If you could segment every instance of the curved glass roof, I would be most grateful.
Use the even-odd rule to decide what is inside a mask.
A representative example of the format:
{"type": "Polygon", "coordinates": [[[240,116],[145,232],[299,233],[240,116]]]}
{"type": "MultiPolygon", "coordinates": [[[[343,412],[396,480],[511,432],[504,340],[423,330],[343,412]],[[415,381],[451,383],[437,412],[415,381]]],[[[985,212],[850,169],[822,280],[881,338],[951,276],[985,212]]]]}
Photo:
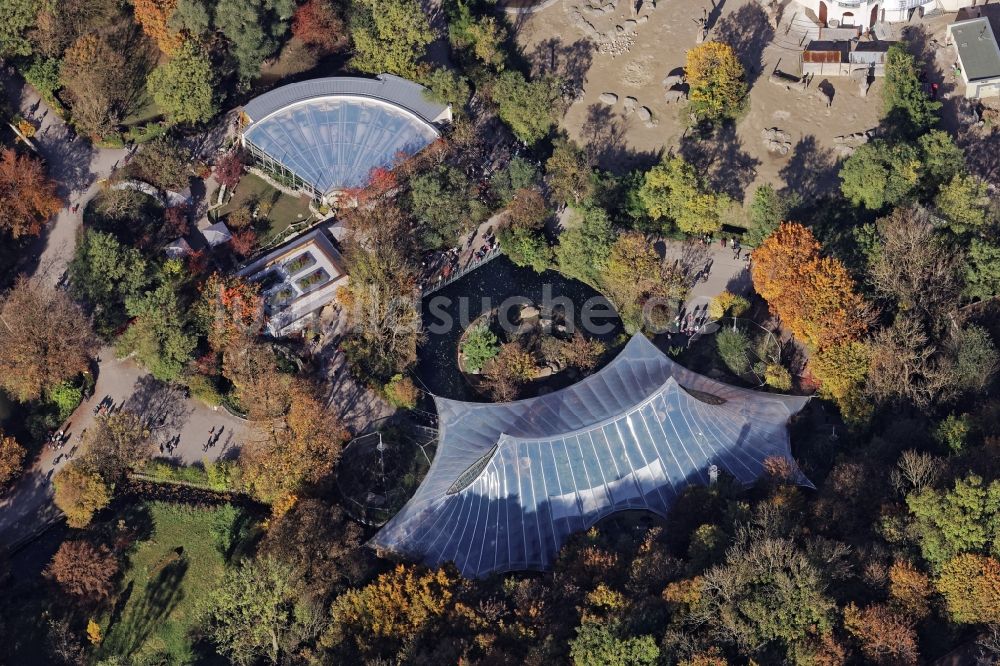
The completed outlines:
{"type": "Polygon", "coordinates": [[[412,499],[372,540],[371,545],[435,566],[451,560],[465,576],[480,577],[500,571],[550,568],[569,535],[586,529],[616,510],[645,509],[664,516],[687,484],[708,482],[712,464],[748,485],[764,473],[764,460],[774,456],[789,460],[800,484],[811,485],[791,458],[786,422],[806,404],[808,397],[776,395],[732,387],[694,373],[671,361],[644,337],[637,334],[608,366],[573,386],[536,398],[501,404],[468,403],[436,398],[441,439],[432,466],[412,499]]]}
{"type": "Polygon", "coordinates": [[[398,153],[413,154],[434,141],[439,134],[432,125],[407,110],[385,101],[361,97],[338,96],[313,99],[286,107],[251,125],[244,135],[247,140],[322,193],[365,185],[373,168],[390,166],[398,153]]]}

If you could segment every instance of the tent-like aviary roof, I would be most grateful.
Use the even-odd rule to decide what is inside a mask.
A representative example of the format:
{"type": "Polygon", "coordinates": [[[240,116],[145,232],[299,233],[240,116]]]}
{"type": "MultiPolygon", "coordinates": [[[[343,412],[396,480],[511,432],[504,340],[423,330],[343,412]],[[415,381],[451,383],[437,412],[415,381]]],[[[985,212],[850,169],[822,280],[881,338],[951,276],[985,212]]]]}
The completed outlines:
{"type": "Polygon", "coordinates": [[[280,87],[248,102],[243,109],[249,123],[243,133],[243,141],[253,152],[258,151],[279,163],[307,183],[320,195],[365,185],[372,169],[391,166],[398,153],[413,154],[433,142],[439,135],[437,124],[451,120],[450,107],[427,100],[423,86],[389,74],[383,74],[374,79],[355,77],[330,77],[299,82],[280,87]]]}
{"type": "Polygon", "coordinates": [[[664,517],[682,490],[691,483],[707,484],[712,464],[748,485],[764,473],[764,460],[776,456],[789,460],[800,484],[811,485],[792,460],[786,422],[806,404],[808,397],[777,395],[729,386],[690,371],[670,360],[644,337],[637,334],[608,366],[571,387],[545,395],[507,404],[469,403],[435,397],[439,418],[439,445],[429,472],[411,500],[372,540],[371,545],[435,566],[451,560],[465,576],[481,577],[497,571],[549,569],[569,534],[585,530],[615,510],[646,509],[664,517]]]}

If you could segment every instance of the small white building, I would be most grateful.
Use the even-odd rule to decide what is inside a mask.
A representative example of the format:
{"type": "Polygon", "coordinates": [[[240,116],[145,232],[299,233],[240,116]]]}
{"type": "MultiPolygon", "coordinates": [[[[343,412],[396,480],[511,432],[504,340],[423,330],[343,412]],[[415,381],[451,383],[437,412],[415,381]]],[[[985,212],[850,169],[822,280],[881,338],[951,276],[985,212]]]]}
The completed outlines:
{"type": "Polygon", "coordinates": [[[955,48],[962,77],[966,85],[965,97],[972,99],[1000,96],[1000,51],[995,34],[987,16],[972,19],[959,21],[948,26],[947,31],[949,41],[955,48]]]}
{"type": "Polygon", "coordinates": [[[974,0],[795,0],[802,6],[814,13],[821,27],[856,27],[865,31],[880,22],[904,22],[910,20],[914,13],[924,14],[937,9],[949,12],[974,4],[974,0]]]}

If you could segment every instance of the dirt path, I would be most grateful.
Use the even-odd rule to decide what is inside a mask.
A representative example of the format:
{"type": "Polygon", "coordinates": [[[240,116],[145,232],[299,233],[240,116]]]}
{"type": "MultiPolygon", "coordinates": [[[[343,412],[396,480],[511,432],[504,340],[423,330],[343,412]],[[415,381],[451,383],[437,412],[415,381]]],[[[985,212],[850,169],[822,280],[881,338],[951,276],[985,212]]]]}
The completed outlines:
{"type": "Polygon", "coordinates": [[[560,124],[578,141],[589,146],[595,160],[603,168],[619,174],[655,163],[665,151],[677,151],[701,168],[715,187],[742,201],[748,198],[757,184],[771,183],[810,198],[837,186],[837,137],[874,128],[881,114],[880,80],[876,81],[866,97],[860,97],[857,84],[846,78],[829,78],[835,92],[831,108],[816,94],[823,77],[817,77],[809,89],[796,93],[768,82],[767,75],[776,67],[797,75],[802,44],[814,35],[814,26],[795,4],[787,4],[776,31],[762,6],[753,0],[719,0],[715,9],[701,0],[676,0],[644,1],[633,17],[627,0],[619,0],[608,15],[581,10],[584,0],[560,0],[540,12],[517,17],[517,40],[537,69],[555,72],[578,85],[583,94],[569,108],[560,124]],[[686,51],[696,45],[696,24],[709,9],[710,39],[732,44],[745,67],[752,85],[748,109],[733,128],[725,129],[709,139],[693,138],[681,103],[667,103],[662,79],[684,63],[686,51]],[[631,33],[597,49],[573,14],[580,11],[603,35],[636,20],[631,33]],[[761,131],[776,127],[787,136],[788,148],[785,155],[767,150],[761,131]],[[626,97],[633,97],[635,106],[648,108],[653,118],[646,123],[637,112],[626,112],[626,97]],[[619,98],[613,105],[601,101],[602,93],[612,93],[619,98]]]}

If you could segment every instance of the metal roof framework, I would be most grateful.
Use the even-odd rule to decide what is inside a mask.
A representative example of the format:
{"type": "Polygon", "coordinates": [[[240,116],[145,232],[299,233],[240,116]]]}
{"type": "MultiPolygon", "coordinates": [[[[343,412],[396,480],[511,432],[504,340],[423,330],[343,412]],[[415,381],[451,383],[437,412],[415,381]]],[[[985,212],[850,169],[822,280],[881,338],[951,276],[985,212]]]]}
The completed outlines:
{"type": "Polygon", "coordinates": [[[636,335],[607,367],[571,387],[527,400],[494,404],[461,402],[435,397],[439,418],[440,440],[435,459],[417,492],[369,543],[374,547],[434,566],[453,561],[464,576],[479,577],[502,571],[550,569],[567,538],[619,510],[643,509],[665,517],[676,499],[689,484],[707,484],[712,464],[748,485],[764,474],[764,461],[773,456],[788,460],[799,484],[811,485],[791,456],[786,422],[808,402],[808,397],[769,394],[729,386],[690,371],[672,361],[641,335],[636,335]]]}

